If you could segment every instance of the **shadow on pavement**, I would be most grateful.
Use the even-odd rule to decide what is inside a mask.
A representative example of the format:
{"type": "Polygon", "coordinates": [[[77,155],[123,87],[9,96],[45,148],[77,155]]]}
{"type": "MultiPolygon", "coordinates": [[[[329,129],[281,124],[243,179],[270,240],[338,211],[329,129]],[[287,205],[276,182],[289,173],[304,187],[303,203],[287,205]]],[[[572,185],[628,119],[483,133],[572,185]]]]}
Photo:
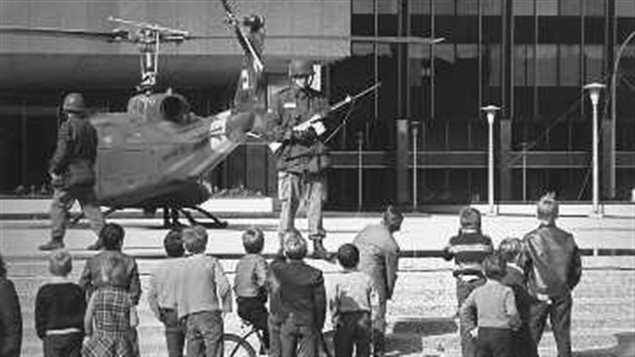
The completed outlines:
{"type": "Polygon", "coordinates": [[[611,348],[605,349],[601,349],[591,350],[576,352],[572,355],[575,357],[631,357],[635,356],[635,332],[628,332],[626,333],[619,333],[615,335],[618,342],[617,346],[611,348]]]}
{"type": "Polygon", "coordinates": [[[457,332],[457,327],[453,318],[414,318],[412,319],[402,320],[395,323],[392,333],[387,334],[386,339],[386,355],[390,356],[394,356],[416,354],[421,354],[423,349],[422,342],[422,338],[439,335],[451,334],[457,332]]]}

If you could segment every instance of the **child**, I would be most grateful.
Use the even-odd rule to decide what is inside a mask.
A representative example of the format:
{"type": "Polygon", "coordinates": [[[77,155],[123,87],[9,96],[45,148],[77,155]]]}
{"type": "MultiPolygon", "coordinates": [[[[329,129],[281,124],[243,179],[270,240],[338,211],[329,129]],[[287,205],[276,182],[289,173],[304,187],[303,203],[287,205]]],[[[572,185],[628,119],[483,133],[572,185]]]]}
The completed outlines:
{"type": "Polygon", "coordinates": [[[307,253],[307,244],[304,238],[296,231],[290,231],[285,234],[284,241],[284,251],[288,263],[277,266],[275,274],[279,282],[279,302],[286,316],[280,327],[281,357],[288,357],[302,356],[307,357],[318,357],[318,344],[324,323],[326,310],[326,296],[322,271],[306,264],[303,260],[307,253]]]}
{"type": "MultiPolygon", "coordinates": [[[[444,259],[449,260],[454,259],[456,264],[453,274],[456,279],[456,293],[459,310],[464,301],[473,290],[485,282],[482,272],[482,268],[481,264],[484,258],[492,253],[493,249],[491,238],[481,233],[481,214],[477,209],[470,207],[465,207],[460,214],[460,230],[458,235],[451,238],[444,251],[444,259]]],[[[460,329],[461,344],[463,357],[473,357],[475,349],[473,340],[463,328],[464,322],[459,323],[460,329]]]]}
{"type": "MultiPolygon", "coordinates": [[[[128,293],[133,306],[132,313],[136,315],[136,306],[138,305],[141,294],[141,288],[137,265],[135,259],[121,251],[125,234],[124,230],[120,225],[113,223],[107,223],[100,232],[100,236],[99,240],[103,246],[103,250],[88,260],[80,278],[79,284],[86,293],[89,299],[93,292],[102,287],[108,286],[122,289],[128,293]],[[121,269],[121,272],[105,280],[108,276],[104,272],[108,263],[114,256],[119,263],[116,269],[121,269]]],[[[137,341],[137,332],[134,327],[129,330],[131,341],[137,341]]],[[[138,343],[134,342],[133,345],[135,348],[134,356],[139,356],[138,343]]]]}
{"type": "Polygon", "coordinates": [[[506,238],[499,244],[499,253],[506,264],[506,271],[501,283],[513,289],[517,308],[522,323],[520,329],[513,333],[514,356],[523,357],[537,357],[537,351],[529,330],[529,315],[531,303],[533,299],[529,293],[526,284],[526,279],[524,271],[526,260],[524,242],[518,238],[506,238]]]}
{"type": "Polygon", "coordinates": [[[461,319],[470,335],[476,339],[476,357],[516,357],[513,352],[512,330],[520,329],[521,322],[517,310],[513,290],[509,287],[501,284],[499,280],[505,273],[505,264],[498,254],[493,254],[484,259],[483,266],[487,279],[485,284],[475,289],[464,302],[460,309],[461,319]]]}
{"type": "Polygon", "coordinates": [[[135,338],[130,332],[131,327],[136,327],[138,322],[130,295],[128,291],[111,283],[125,278],[126,272],[126,260],[117,255],[108,255],[101,263],[101,281],[105,283],[91,295],[84,320],[84,328],[89,339],[84,345],[82,352],[82,357],[131,357],[136,355],[138,350],[135,338]]]}
{"type": "Polygon", "coordinates": [[[82,289],[67,278],[72,269],[72,257],[66,250],[54,250],[49,257],[49,272],[53,275],[49,282],[39,288],[36,296],[35,313],[35,326],[38,337],[43,340],[44,357],[55,357],[60,356],[79,357],[81,353],[82,342],[84,337],[83,322],[86,306],[84,295],[82,289]]]}
{"type": "Polygon", "coordinates": [[[182,259],[178,259],[184,255],[184,250],[181,231],[177,229],[170,230],[164,240],[164,247],[169,259],[158,266],[151,274],[148,295],[148,304],[155,317],[161,321],[165,327],[165,335],[168,353],[169,357],[182,357],[184,348],[185,338],[185,330],[178,320],[177,313],[177,296],[175,287],[179,278],[178,273],[178,266],[182,263],[182,259]]]}
{"type": "Polygon", "coordinates": [[[242,235],[243,246],[247,254],[241,258],[236,267],[236,273],[234,286],[234,290],[237,297],[238,315],[243,319],[248,321],[253,324],[255,328],[261,331],[265,349],[269,349],[268,317],[268,313],[265,305],[267,301],[267,292],[265,287],[267,275],[267,264],[264,258],[261,254],[264,246],[264,234],[259,228],[250,228],[242,235]]]}
{"type": "Polygon", "coordinates": [[[354,244],[344,244],[337,250],[337,258],[343,269],[343,274],[330,285],[329,297],[329,308],[331,312],[335,329],[334,341],[336,357],[351,357],[353,353],[353,347],[355,347],[357,357],[363,357],[370,356],[370,348],[372,340],[372,313],[377,310],[379,299],[378,295],[369,276],[357,270],[357,266],[359,262],[359,251],[354,244]]]}
{"type": "Polygon", "coordinates": [[[130,293],[132,302],[136,306],[139,301],[141,293],[141,288],[136,261],[129,255],[122,253],[123,240],[125,235],[125,231],[120,225],[113,223],[107,223],[100,232],[100,241],[103,246],[103,250],[88,260],[80,278],[79,285],[85,290],[88,298],[94,290],[107,284],[102,279],[103,275],[102,273],[104,262],[112,256],[119,257],[123,265],[124,273],[115,279],[111,279],[108,284],[126,290],[130,293]]]}
{"type": "Polygon", "coordinates": [[[218,260],[205,255],[208,238],[207,233],[202,226],[183,229],[183,240],[186,251],[192,254],[181,262],[178,267],[176,290],[178,318],[185,321],[186,335],[186,348],[188,356],[198,356],[200,352],[200,346],[204,345],[206,357],[216,357],[222,346],[223,324],[223,313],[231,312],[231,287],[218,260]]]}

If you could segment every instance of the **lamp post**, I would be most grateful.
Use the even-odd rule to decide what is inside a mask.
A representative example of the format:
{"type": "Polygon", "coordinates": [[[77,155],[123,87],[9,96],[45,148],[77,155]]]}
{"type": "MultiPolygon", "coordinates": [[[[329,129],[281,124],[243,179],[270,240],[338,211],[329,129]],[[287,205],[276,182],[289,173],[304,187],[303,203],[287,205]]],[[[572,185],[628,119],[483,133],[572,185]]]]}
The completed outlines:
{"type": "Polygon", "coordinates": [[[522,199],[523,203],[526,202],[527,194],[527,158],[528,144],[527,142],[523,142],[521,143],[522,153],[522,199]]]}
{"type": "Polygon", "coordinates": [[[358,160],[358,208],[357,206],[358,212],[362,212],[363,198],[363,148],[364,134],[361,130],[357,132],[357,138],[358,160]]]}
{"type": "Polygon", "coordinates": [[[488,105],[488,106],[481,108],[485,113],[487,118],[488,126],[488,210],[487,215],[496,215],[496,211],[494,207],[494,131],[493,126],[495,117],[495,113],[501,108],[493,105],[488,105]]]}
{"type": "Polygon", "coordinates": [[[584,86],[584,90],[588,90],[593,109],[592,132],[592,211],[590,215],[594,217],[601,217],[601,213],[599,207],[599,179],[598,140],[599,142],[598,133],[598,104],[601,90],[606,86],[600,83],[592,83],[584,86]]]}
{"type": "Polygon", "coordinates": [[[418,145],[417,147],[419,123],[416,120],[410,123],[412,127],[413,163],[413,211],[416,211],[418,207],[418,155],[418,145]]]}

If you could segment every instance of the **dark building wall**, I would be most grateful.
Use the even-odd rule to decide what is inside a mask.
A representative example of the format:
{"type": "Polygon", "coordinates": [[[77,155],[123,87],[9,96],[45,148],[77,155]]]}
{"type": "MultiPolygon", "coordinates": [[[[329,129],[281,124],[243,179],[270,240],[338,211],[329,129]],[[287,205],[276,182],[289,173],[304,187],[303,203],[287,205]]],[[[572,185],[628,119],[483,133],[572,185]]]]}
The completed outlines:
{"type": "MultiPolygon", "coordinates": [[[[351,43],[352,57],[333,67],[333,76],[338,92],[354,91],[366,83],[381,79],[382,87],[379,96],[352,115],[350,132],[336,139],[340,149],[356,150],[355,131],[362,131],[364,138],[364,149],[386,153],[364,155],[364,165],[394,168],[368,178],[365,183],[375,187],[389,183],[405,194],[387,194],[373,203],[408,197],[406,204],[412,204],[413,183],[398,184],[395,172],[396,125],[396,119],[407,119],[418,126],[418,203],[444,202],[463,203],[486,200],[487,194],[487,124],[480,108],[493,103],[503,108],[496,116],[495,133],[496,201],[523,200],[522,170],[522,143],[527,143],[526,176],[526,199],[534,199],[546,191],[554,190],[562,200],[589,200],[591,196],[591,103],[581,87],[593,81],[609,83],[615,51],[635,28],[635,3],[627,0],[467,0],[352,0],[351,32],[356,35],[445,37],[445,41],[434,45],[381,43],[381,40],[351,43]],[[342,73],[349,73],[354,79],[348,83],[342,73]]],[[[628,45],[621,58],[617,96],[616,145],[619,157],[633,157],[633,133],[635,129],[635,106],[626,102],[635,100],[631,83],[635,77],[635,40],[628,45]]],[[[617,164],[616,199],[628,199],[635,181],[629,159],[617,164]]],[[[607,179],[610,168],[606,165],[610,152],[607,130],[601,130],[601,155],[602,198],[610,198],[607,179]]],[[[609,97],[606,90],[600,103],[600,119],[605,122],[610,119],[609,97]]],[[[410,160],[396,170],[404,170],[412,177],[414,154],[409,152],[410,160]]],[[[355,153],[350,153],[350,158],[339,156],[344,166],[355,161],[355,153]]],[[[406,147],[413,149],[412,124],[406,147]]]]}

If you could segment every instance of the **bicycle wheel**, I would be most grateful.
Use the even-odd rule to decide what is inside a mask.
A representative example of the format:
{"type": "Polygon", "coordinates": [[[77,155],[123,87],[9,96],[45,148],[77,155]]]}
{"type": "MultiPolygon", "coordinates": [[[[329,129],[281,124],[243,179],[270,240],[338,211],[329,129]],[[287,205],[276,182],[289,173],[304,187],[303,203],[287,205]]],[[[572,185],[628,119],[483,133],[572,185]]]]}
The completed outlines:
{"type": "Polygon", "coordinates": [[[256,357],[257,355],[255,349],[250,345],[248,341],[239,336],[234,334],[227,333],[222,336],[223,348],[223,353],[222,357],[256,357]]]}

